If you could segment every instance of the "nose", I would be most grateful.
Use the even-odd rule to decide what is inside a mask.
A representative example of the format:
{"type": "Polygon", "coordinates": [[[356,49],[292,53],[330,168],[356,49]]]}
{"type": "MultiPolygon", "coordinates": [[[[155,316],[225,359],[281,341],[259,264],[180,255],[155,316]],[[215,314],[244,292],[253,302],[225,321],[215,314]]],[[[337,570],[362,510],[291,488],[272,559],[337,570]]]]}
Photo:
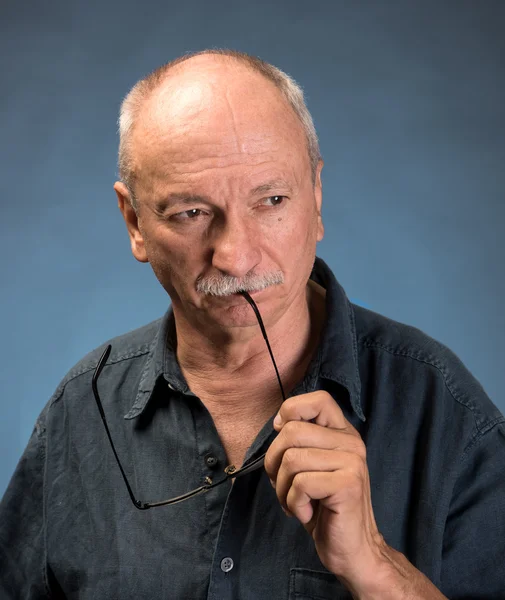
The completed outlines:
{"type": "Polygon", "coordinates": [[[228,275],[239,278],[244,276],[260,263],[261,258],[261,254],[258,242],[258,233],[250,223],[247,223],[242,215],[228,215],[223,221],[219,229],[214,236],[212,263],[213,267],[228,275]]]}

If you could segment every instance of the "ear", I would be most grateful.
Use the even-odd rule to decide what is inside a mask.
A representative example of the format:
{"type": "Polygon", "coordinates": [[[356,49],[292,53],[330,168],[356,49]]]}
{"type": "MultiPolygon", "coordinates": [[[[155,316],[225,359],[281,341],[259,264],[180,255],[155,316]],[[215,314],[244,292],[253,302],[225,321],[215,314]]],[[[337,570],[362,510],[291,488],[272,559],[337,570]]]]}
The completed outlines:
{"type": "Polygon", "coordinates": [[[324,228],[322,220],[321,210],[322,204],[322,189],[321,172],[324,165],[323,160],[319,160],[316,170],[314,187],[315,201],[316,199],[317,217],[318,221],[317,226],[317,240],[318,242],[322,240],[324,236],[324,228]]]}
{"type": "Polygon", "coordinates": [[[144,239],[139,228],[138,216],[132,205],[130,194],[123,182],[115,182],[114,189],[118,198],[118,206],[122,214],[126,224],[131,245],[131,249],[134,257],[140,262],[146,263],[149,262],[147,256],[145,248],[144,239]]]}

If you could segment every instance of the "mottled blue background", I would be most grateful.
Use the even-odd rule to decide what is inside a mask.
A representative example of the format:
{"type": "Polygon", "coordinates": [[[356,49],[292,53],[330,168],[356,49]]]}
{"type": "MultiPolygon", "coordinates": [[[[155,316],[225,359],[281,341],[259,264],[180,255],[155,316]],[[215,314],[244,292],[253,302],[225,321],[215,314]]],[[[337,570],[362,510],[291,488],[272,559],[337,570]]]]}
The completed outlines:
{"type": "Polygon", "coordinates": [[[120,100],[136,80],[162,63],[188,51],[213,46],[234,48],[258,55],[288,72],[303,85],[320,137],[326,165],[323,172],[325,236],[318,252],[331,266],[351,298],[393,318],[419,327],[453,349],[482,383],[496,404],[504,411],[505,253],[505,2],[497,1],[260,1],[89,1],[2,1],[0,11],[0,145],[1,259],[0,490],[1,495],[28,439],[36,417],[67,370],[88,351],[110,337],[142,325],[163,314],[169,300],[148,267],[134,261],[112,187],[116,175],[117,113],[120,100]]]}

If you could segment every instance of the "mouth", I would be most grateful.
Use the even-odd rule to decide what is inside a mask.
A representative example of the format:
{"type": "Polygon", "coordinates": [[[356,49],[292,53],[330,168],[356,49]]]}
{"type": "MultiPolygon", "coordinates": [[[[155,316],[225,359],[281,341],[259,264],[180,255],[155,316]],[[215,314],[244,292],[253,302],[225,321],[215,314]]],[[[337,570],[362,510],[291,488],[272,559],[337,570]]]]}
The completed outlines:
{"type": "Polygon", "coordinates": [[[248,294],[250,297],[255,298],[268,288],[262,288],[262,289],[251,291],[246,291],[248,292],[242,291],[233,293],[222,296],[212,296],[213,300],[225,302],[232,300],[238,299],[245,300],[244,292],[248,294]]]}
{"type": "Polygon", "coordinates": [[[253,295],[259,294],[263,289],[259,290],[249,291],[242,290],[233,294],[235,296],[239,296],[244,294],[245,293],[246,293],[252,296],[253,295]]]}

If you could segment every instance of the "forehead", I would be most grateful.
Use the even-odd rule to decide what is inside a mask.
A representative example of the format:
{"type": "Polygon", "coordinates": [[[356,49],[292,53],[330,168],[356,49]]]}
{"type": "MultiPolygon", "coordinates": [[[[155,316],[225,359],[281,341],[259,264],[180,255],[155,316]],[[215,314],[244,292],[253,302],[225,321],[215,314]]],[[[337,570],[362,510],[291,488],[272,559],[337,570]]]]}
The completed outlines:
{"type": "MultiPolygon", "coordinates": [[[[207,171],[221,170],[237,174],[249,170],[288,171],[293,168],[300,169],[300,163],[308,161],[305,134],[295,113],[274,85],[259,74],[229,65],[223,68],[206,69],[204,73],[198,72],[170,78],[153,93],[143,105],[133,132],[131,150],[137,180],[187,177],[207,171]]],[[[287,176],[284,172],[270,173],[273,177],[287,176]]]]}

